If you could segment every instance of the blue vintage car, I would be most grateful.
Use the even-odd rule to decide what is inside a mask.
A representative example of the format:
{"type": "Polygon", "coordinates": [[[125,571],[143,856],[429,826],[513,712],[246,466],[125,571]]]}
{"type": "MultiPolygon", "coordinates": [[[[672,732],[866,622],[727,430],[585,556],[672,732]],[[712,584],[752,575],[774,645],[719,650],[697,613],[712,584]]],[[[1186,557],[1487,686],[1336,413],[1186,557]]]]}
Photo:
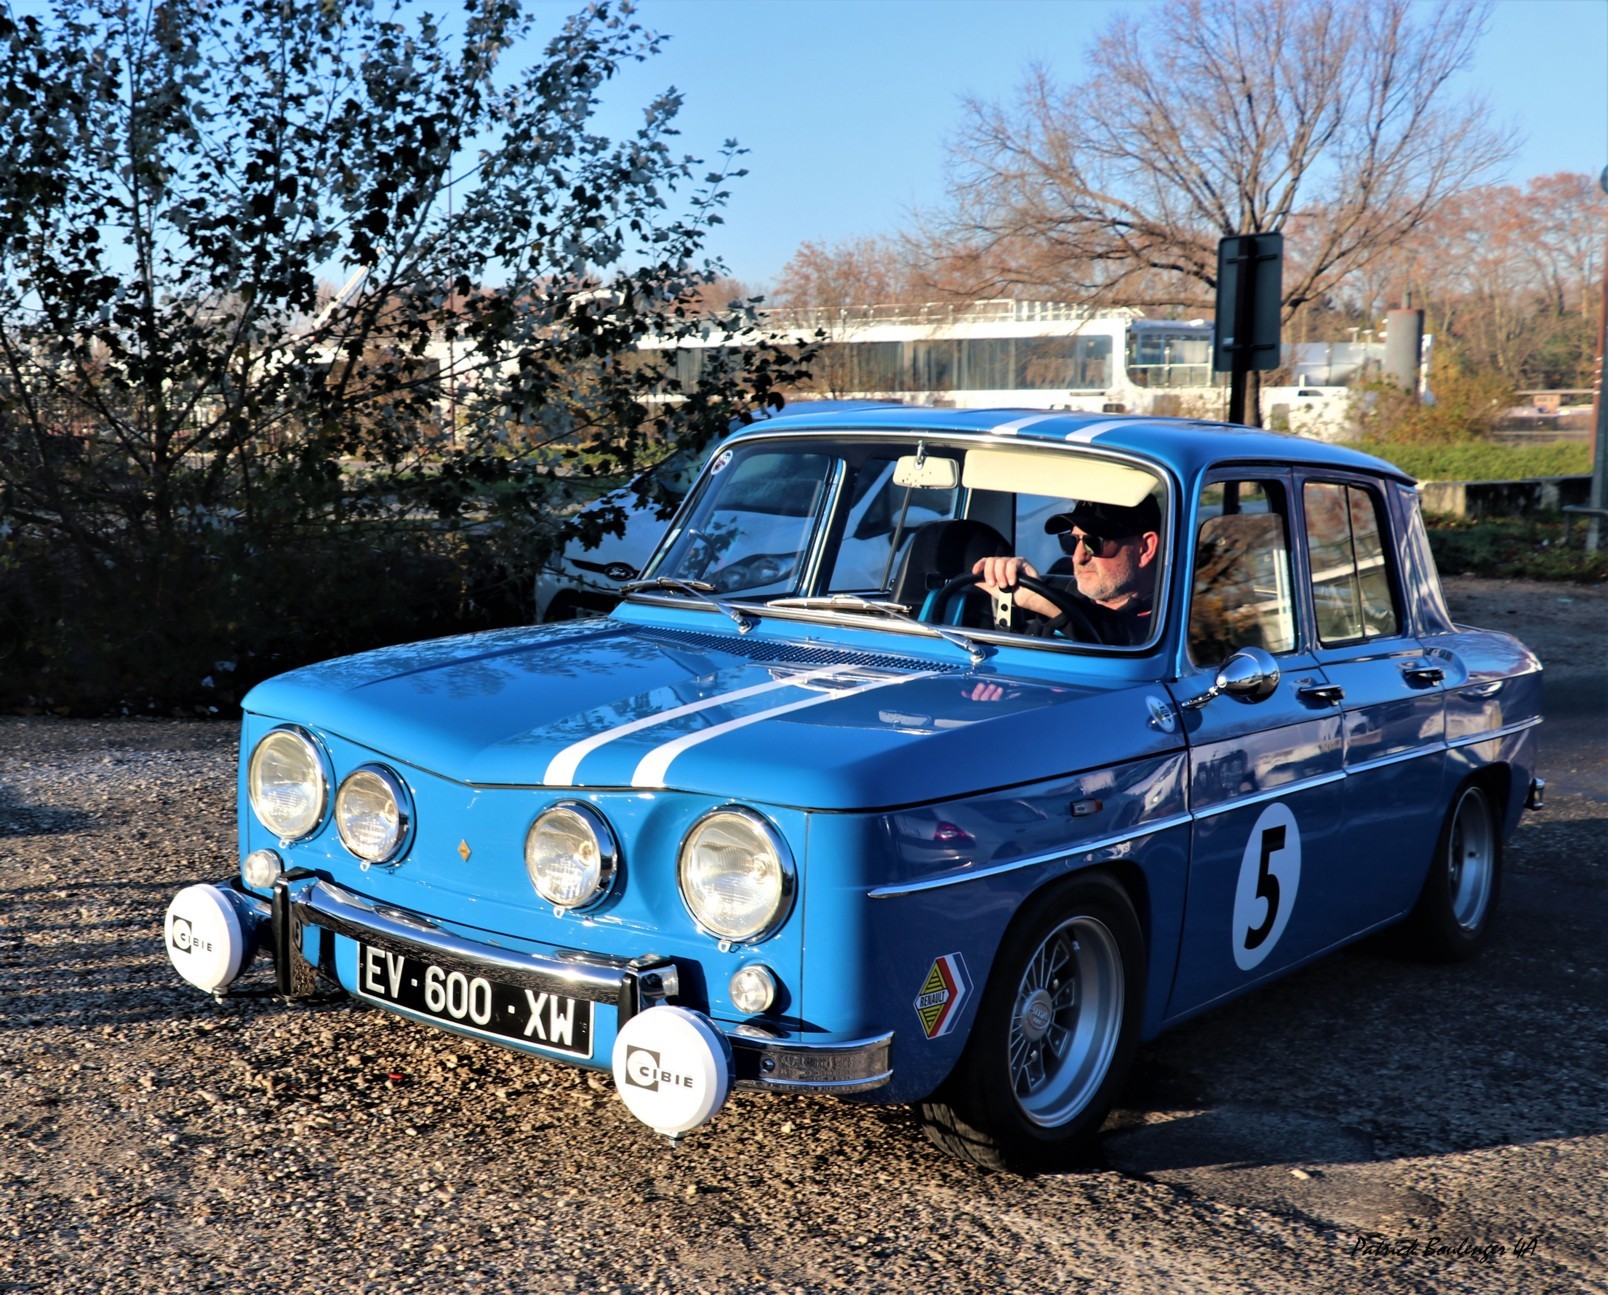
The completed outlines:
{"type": "Polygon", "coordinates": [[[165,944],[181,976],[221,995],[263,949],[287,1000],[328,985],[425,1024],[613,1075],[620,1097],[648,1126],[675,1137],[713,1118],[733,1085],[915,1105],[934,1142],[994,1167],[1067,1163],[1092,1143],[1140,1041],[1394,922],[1424,956],[1466,958],[1486,940],[1500,887],[1503,843],[1543,791],[1535,770],[1541,665],[1514,637],[1453,624],[1442,597],[1410,478],[1354,450],[1208,422],[1055,413],[898,408],[784,416],[738,432],[718,447],[625,601],[611,616],[399,646],[297,670],[259,685],[244,702],[239,878],[184,888],[169,907],[165,944]]]}

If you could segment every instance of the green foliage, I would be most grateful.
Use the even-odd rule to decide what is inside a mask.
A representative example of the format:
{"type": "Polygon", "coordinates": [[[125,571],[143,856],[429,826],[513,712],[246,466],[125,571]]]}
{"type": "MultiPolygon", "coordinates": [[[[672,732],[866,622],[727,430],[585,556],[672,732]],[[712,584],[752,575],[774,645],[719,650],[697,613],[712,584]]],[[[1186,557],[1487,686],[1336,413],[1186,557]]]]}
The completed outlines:
{"type": "Polygon", "coordinates": [[[1565,527],[1561,519],[1533,516],[1471,520],[1442,517],[1426,517],[1432,551],[1442,575],[1468,575],[1593,583],[1608,580],[1608,549],[1590,553],[1583,548],[1583,524],[1574,524],[1571,542],[1565,542],[1565,527]]]}
{"type": "Polygon", "coordinates": [[[353,525],[338,531],[317,527],[277,534],[266,547],[233,533],[217,533],[167,564],[128,569],[129,583],[107,590],[74,570],[71,550],[52,552],[38,539],[8,543],[0,560],[0,708],[86,713],[231,715],[247,689],[261,679],[305,662],[396,642],[506,624],[527,616],[528,573],[509,571],[494,537],[461,532],[353,525]]]}
{"type": "Polygon", "coordinates": [[[1397,444],[1370,444],[1369,450],[1379,453],[1421,481],[1501,481],[1591,474],[1592,446],[1584,443],[1565,443],[1535,446],[1522,446],[1475,442],[1451,445],[1397,444]]]}
{"type": "Polygon", "coordinates": [[[405,3],[388,16],[357,0],[240,7],[202,0],[130,7],[117,0],[58,0],[49,19],[0,12],[0,536],[14,556],[0,568],[0,705],[40,694],[77,709],[118,708],[145,693],[190,705],[154,680],[213,677],[216,660],[294,662],[367,644],[523,610],[483,589],[528,581],[543,554],[564,538],[592,478],[619,478],[678,445],[700,446],[799,376],[810,353],[757,334],[753,301],[707,317],[694,308],[722,267],[702,255],[741,151],[728,140],[714,169],[675,150],[677,94],[656,98],[631,136],[614,141],[590,129],[603,89],[623,63],[651,58],[662,40],[608,2],[587,7],[540,47],[532,15],[513,0],[470,0],[451,30],[405,3]],[[685,383],[643,339],[688,340],[712,331],[750,343],[685,383]],[[427,611],[409,607],[417,572],[428,573],[427,611]],[[326,300],[317,276],[332,267],[347,286],[326,300]],[[508,56],[535,47],[541,54],[517,69],[508,56]]]}
{"type": "Polygon", "coordinates": [[[1363,434],[1364,447],[1388,457],[1400,447],[1461,444],[1489,439],[1502,412],[1516,403],[1513,388],[1505,378],[1491,370],[1469,372],[1454,359],[1438,354],[1429,379],[1434,401],[1424,401],[1388,382],[1371,383],[1359,389],[1358,418],[1363,434]]]}

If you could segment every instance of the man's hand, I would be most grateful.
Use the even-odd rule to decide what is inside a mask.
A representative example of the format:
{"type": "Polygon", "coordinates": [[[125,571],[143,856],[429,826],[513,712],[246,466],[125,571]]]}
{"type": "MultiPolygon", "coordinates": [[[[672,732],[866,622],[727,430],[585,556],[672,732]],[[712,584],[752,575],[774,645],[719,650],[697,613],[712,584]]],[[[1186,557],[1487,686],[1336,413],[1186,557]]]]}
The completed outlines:
{"type": "Polygon", "coordinates": [[[981,587],[992,593],[999,592],[1013,593],[1017,607],[1052,619],[1060,615],[1060,611],[1048,600],[1030,590],[1018,588],[1019,577],[1023,575],[1033,578],[1041,578],[1039,573],[1025,558],[1017,557],[990,557],[979,560],[973,567],[973,573],[981,577],[981,587]]]}

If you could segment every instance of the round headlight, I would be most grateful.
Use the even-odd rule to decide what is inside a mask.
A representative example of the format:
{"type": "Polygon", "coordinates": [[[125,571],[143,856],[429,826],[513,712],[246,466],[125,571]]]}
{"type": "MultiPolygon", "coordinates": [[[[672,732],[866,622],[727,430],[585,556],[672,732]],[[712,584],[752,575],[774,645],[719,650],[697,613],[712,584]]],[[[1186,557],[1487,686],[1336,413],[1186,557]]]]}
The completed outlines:
{"type": "Polygon", "coordinates": [[[262,824],[282,842],[296,841],[313,833],[322,825],[328,807],[329,781],[325,759],[309,733],[297,728],[278,728],[269,732],[257,745],[249,760],[247,781],[249,802],[262,824]]]}
{"type": "Polygon", "coordinates": [[[587,805],[566,801],[552,807],[538,817],[527,834],[525,845],[526,870],[536,891],[545,901],[564,909],[584,908],[603,899],[612,887],[619,860],[618,847],[604,819],[587,805]]]}
{"type": "Polygon", "coordinates": [[[403,851],[411,826],[411,801],[401,781],[391,770],[378,765],[365,765],[356,769],[343,780],[335,798],[335,821],[341,840],[348,850],[366,863],[386,863],[403,851]]]}
{"type": "Polygon", "coordinates": [[[794,881],[792,862],[781,839],[767,821],[749,810],[729,808],[711,812],[694,825],[682,844],[678,865],[679,884],[684,901],[698,925],[710,934],[732,941],[760,939],[772,932],[786,917],[793,901],[794,881]]]}

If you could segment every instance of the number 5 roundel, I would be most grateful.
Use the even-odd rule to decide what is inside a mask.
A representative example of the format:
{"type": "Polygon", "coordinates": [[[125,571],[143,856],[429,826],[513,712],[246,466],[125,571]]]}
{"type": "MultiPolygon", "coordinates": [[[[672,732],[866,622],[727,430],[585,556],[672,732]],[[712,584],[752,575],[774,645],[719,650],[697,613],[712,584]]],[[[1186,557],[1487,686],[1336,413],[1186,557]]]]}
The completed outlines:
{"type": "Polygon", "coordinates": [[[1248,840],[1239,871],[1234,900],[1231,939],[1235,962],[1242,971],[1252,970],[1269,955],[1283,933],[1293,907],[1300,879],[1301,849],[1299,829],[1291,810],[1283,802],[1269,805],[1259,817],[1248,840]]]}

